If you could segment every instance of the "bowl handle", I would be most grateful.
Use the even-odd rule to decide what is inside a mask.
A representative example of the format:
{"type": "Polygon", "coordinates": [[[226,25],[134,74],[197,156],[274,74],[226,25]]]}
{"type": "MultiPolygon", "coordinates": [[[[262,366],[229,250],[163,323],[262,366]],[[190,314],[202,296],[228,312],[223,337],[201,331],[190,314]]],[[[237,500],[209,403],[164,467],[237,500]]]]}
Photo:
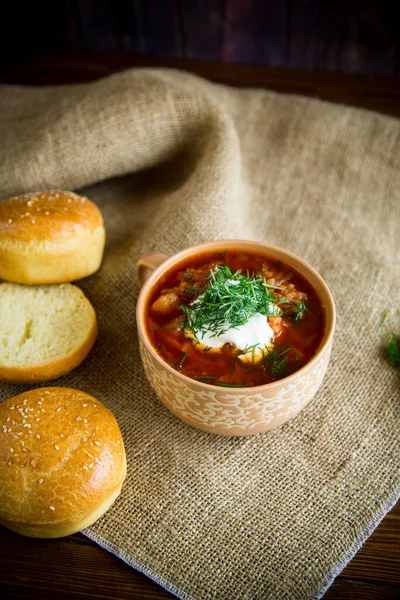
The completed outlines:
{"type": "Polygon", "coordinates": [[[160,253],[154,253],[156,254],[149,255],[141,259],[137,262],[136,269],[136,278],[141,288],[147,280],[151,275],[155,269],[165,261],[168,257],[167,255],[160,253]]]}

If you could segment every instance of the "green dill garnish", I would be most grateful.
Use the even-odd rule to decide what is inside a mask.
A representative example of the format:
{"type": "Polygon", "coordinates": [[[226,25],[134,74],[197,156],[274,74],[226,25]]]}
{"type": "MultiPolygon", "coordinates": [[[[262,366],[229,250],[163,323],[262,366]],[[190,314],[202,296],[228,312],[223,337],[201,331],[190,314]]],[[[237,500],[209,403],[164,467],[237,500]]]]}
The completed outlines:
{"type": "MultiPolygon", "coordinates": [[[[386,328],[387,341],[385,347],[385,354],[387,358],[391,364],[394,369],[400,369],[400,333],[392,331],[388,331],[388,324],[390,312],[389,310],[386,310],[384,314],[381,322],[381,326],[386,328]]],[[[400,311],[397,311],[397,315],[400,314],[400,311]]]]}
{"type": "Polygon", "coordinates": [[[400,369],[400,335],[393,332],[387,332],[388,342],[386,346],[386,354],[394,369],[400,369]]]}
{"type": "Polygon", "coordinates": [[[177,370],[180,371],[182,367],[190,352],[190,350],[188,350],[183,356],[179,364],[178,365],[177,370]]]}
{"type": "Polygon", "coordinates": [[[202,296],[189,307],[182,304],[181,309],[186,317],[186,327],[191,330],[197,342],[197,333],[211,332],[211,337],[216,337],[222,334],[230,328],[238,327],[246,324],[249,319],[257,313],[267,316],[276,316],[282,314],[282,310],[276,305],[274,296],[264,278],[260,275],[252,277],[248,275],[242,275],[240,270],[233,274],[228,266],[219,266],[210,272],[209,284],[202,296]]]}
{"type": "Polygon", "coordinates": [[[215,386],[231,388],[239,388],[250,387],[252,386],[247,386],[243,384],[231,384],[223,382],[217,381],[215,381],[214,384],[215,386]]]}
{"type": "Polygon", "coordinates": [[[381,320],[381,325],[382,327],[386,326],[387,323],[389,318],[389,310],[386,310],[383,315],[382,322],[381,320]]]}
{"type": "Polygon", "coordinates": [[[290,374],[298,369],[300,365],[298,361],[297,356],[293,348],[268,347],[264,349],[262,359],[264,366],[270,370],[274,377],[281,378],[290,374]],[[292,366],[291,362],[295,363],[292,366]],[[289,360],[290,357],[292,361],[289,360]]]}

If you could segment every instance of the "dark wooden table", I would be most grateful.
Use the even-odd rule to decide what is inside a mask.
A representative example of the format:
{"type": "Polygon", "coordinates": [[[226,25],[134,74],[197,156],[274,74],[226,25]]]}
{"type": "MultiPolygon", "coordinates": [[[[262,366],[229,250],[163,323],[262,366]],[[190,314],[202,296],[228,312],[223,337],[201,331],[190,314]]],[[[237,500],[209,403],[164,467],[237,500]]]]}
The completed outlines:
{"type": "MultiPolygon", "coordinates": [[[[164,66],[188,70],[211,80],[231,85],[267,88],[286,93],[297,93],[361,107],[400,117],[400,78],[360,76],[308,71],[289,71],[261,67],[226,65],[205,62],[120,55],[68,55],[44,56],[0,67],[0,82],[38,85],[92,80],[122,69],[134,66],[164,66]]],[[[23,538],[0,527],[0,597],[9,599],[76,599],[81,598],[165,600],[173,596],[80,534],[57,540],[38,540],[23,538]]],[[[339,576],[325,595],[326,600],[350,599],[355,600],[392,600],[400,598],[400,502],[385,518],[363,547],[339,576]]]]}

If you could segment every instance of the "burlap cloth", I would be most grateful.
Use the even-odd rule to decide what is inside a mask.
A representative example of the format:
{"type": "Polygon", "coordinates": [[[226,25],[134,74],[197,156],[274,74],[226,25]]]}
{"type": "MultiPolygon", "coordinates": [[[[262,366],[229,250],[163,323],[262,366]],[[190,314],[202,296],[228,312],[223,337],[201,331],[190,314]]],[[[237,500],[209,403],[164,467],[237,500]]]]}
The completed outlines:
{"type": "MultiPolygon", "coordinates": [[[[164,70],[129,71],[92,84],[38,89],[4,86],[0,92],[0,198],[25,191],[49,188],[83,189],[99,204],[104,214],[108,237],[104,263],[99,273],[80,283],[97,310],[100,327],[99,339],[87,360],[76,371],[52,384],[78,387],[102,400],[115,414],[123,432],[128,456],[128,478],[119,501],[85,534],[183,599],[295,599],[320,597],[399,497],[399,375],[387,364],[383,350],[385,335],[380,324],[384,310],[399,308],[400,123],[393,118],[313,100],[254,90],[240,91],[211,84],[192,76],[164,70]],[[262,240],[287,248],[308,260],[328,282],[337,304],[338,320],[332,358],[322,389],[298,417],[275,432],[247,438],[225,438],[201,432],[175,419],[153,394],[140,364],[135,321],[135,304],[139,289],[135,281],[135,262],[143,254],[155,251],[170,253],[197,242],[232,237],[262,240]],[[109,177],[131,175],[105,182],[109,177]]],[[[2,384],[1,400],[27,388],[2,384]]]]}

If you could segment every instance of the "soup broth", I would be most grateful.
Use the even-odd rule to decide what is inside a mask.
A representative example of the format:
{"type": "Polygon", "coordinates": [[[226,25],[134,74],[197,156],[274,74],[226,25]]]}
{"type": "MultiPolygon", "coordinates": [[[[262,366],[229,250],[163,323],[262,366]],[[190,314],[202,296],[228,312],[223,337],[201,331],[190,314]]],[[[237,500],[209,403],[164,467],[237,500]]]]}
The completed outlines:
{"type": "Polygon", "coordinates": [[[224,252],[202,252],[183,261],[165,273],[156,284],[146,307],[146,326],[152,345],[161,358],[176,370],[189,377],[212,385],[230,387],[246,387],[263,385],[283,378],[302,367],[313,357],[321,342],[324,331],[324,317],[318,297],[310,284],[292,268],[268,256],[250,251],[230,250],[224,252]]]}

